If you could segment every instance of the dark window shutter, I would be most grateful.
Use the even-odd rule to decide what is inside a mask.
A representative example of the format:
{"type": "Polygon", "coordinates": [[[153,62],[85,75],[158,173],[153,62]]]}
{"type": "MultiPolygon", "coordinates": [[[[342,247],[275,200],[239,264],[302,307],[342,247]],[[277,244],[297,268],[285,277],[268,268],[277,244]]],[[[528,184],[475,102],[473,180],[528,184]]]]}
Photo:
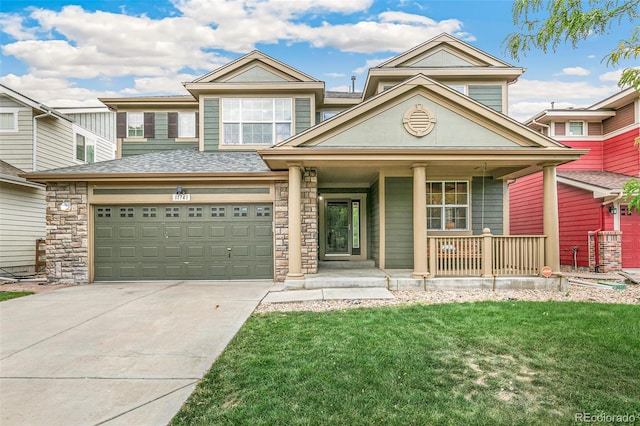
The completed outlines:
{"type": "Polygon", "coordinates": [[[197,111],[195,114],[195,137],[198,138],[199,136],[199,114],[197,111]]]}
{"type": "Polygon", "coordinates": [[[168,115],[168,138],[177,138],[179,137],[178,128],[178,113],[176,112],[169,112],[168,115]]]}
{"type": "Polygon", "coordinates": [[[126,112],[118,112],[116,116],[116,137],[119,138],[126,138],[127,136],[127,129],[126,125],[127,123],[127,119],[126,112]]]}
{"type": "Polygon", "coordinates": [[[155,138],[155,113],[144,113],[144,137],[147,138],[155,138]]]}

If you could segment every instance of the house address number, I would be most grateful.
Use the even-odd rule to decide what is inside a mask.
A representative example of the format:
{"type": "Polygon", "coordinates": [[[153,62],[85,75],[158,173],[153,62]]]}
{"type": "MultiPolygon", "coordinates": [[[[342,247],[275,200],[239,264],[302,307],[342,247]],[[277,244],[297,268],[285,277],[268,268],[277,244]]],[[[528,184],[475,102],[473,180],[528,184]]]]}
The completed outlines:
{"type": "Polygon", "coordinates": [[[190,200],[190,194],[173,194],[173,201],[176,202],[189,202],[190,200]]]}

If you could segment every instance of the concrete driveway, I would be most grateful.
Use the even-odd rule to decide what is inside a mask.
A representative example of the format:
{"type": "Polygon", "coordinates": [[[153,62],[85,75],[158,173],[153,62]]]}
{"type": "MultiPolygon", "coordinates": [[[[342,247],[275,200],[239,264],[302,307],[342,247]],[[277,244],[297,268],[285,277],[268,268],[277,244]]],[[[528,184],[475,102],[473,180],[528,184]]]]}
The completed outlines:
{"type": "Polygon", "coordinates": [[[0,425],[163,425],[169,421],[194,389],[195,385],[223,350],[273,284],[269,282],[212,282],[181,281],[175,282],[101,283],[61,289],[0,303],[0,425]]]}

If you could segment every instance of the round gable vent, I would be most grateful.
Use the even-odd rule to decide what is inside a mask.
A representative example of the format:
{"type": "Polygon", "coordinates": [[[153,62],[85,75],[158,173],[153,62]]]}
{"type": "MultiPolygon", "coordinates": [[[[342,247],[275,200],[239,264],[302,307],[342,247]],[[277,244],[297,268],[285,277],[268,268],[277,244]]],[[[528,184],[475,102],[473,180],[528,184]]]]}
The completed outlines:
{"type": "Polygon", "coordinates": [[[431,110],[421,104],[417,104],[406,111],[403,117],[403,124],[407,132],[418,137],[423,137],[432,131],[436,122],[435,116],[431,110]]]}

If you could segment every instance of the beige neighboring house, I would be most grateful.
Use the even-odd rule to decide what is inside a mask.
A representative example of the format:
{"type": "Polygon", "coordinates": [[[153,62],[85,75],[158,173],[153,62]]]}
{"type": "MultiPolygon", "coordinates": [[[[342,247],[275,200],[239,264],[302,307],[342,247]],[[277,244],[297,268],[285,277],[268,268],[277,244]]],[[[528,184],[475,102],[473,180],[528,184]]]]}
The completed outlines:
{"type": "Polygon", "coordinates": [[[46,222],[45,185],[27,181],[21,174],[42,171],[61,167],[92,163],[115,158],[115,115],[105,107],[71,110],[72,114],[67,114],[37,102],[6,86],[0,84],[0,269],[0,276],[9,278],[12,274],[21,275],[34,272],[37,239],[44,239],[47,235],[46,222]]]}
{"type": "Polygon", "coordinates": [[[587,151],[572,149],[507,117],[508,88],[524,71],[449,35],[442,34],[369,70],[362,93],[339,93],[325,90],[325,83],[256,50],[185,85],[185,96],[100,99],[117,114],[118,160],[28,174],[28,180],[47,184],[50,228],[47,269],[51,282],[178,279],[272,279],[292,288],[337,284],[319,280],[329,267],[363,266],[392,288],[446,285],[492,288],[498,285],[556,286],[559,272],[556,166],[576,159],[587,151]],[[509,237],[509,180],[539,171],[544,173],[544,235],[509,237]],[[59,208],[71,199],[71,211],[59,208]],[[548,271],[557,279],[541,278],[548,271]]]}

